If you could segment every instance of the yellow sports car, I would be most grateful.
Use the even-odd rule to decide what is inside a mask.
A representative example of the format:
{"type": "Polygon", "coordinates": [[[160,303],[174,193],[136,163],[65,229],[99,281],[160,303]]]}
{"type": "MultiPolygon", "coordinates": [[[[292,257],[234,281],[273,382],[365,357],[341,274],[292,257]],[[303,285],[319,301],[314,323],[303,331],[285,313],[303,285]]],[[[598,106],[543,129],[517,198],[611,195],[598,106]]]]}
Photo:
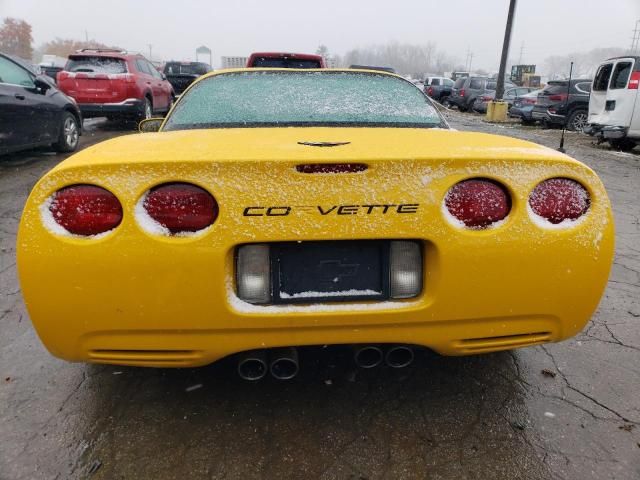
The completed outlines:
{"type": "Polygon", "coordinates": [[[596,174],[582,163],[542,146],[506,137],[452,130],[427,97],[411,83],[390,73],[356,70],[239,69],[209,74],[192,84],[163,121],[149,120],[141,129],[159,131],[116,138],[81,151],[55,167],[33,189],[24,210],[18,237],[18,266],[24,299],[38,334],[51,353],[66,360],[159,367],[198,366],[239,352],[239,371],[244,378],[259,379],[269,371],[278,378],[291,378],[298,370],[295,346],[353,344],[357,364],[369,368],[384,361],[397,368],[410,363],[416,345],[447,355],[476,354],[562,340],[579,333],[595,310],[607,282],[614,246],[614,228],[608,196],[596,174]]]}

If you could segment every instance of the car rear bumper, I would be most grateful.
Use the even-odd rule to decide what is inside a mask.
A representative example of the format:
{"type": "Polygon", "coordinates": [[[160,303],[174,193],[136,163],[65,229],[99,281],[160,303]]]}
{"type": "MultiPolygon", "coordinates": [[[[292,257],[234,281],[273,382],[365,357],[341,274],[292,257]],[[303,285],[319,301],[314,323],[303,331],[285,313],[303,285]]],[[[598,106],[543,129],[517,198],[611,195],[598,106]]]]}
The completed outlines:
{"type": "Polygon", "coordinates": [[[532,169],[500,159],[497,179],[514,189],[514,205],[504,224],[484,231],[463,230],[450,224],[442,213],[442,200],[450,187],[462,178],[487,171],[489,161],[461,163],[439,173],[407,178],[406,171],[433,172],[426,162],[397,171],[395,162],[378,162],[366,177],[286,176],[294,163],[280,161],[241,165],[247,175],[238,183],[239,163],[231,162],[215,164],[215,176],[209,176],[213,164],[202,162],[115,165],[107,162],[74,172],[73,166],[52,171],[36,186],[25,207],[17,243],[21,287],[31,319],[45,346],[55,355],[68,360],[163,367],[198,366],[246,350],[284,346],[362,343],[405,343],[421,345],[448,356],[481,353],[565,339],[581,331],[595,309],[607,281],[613,249],[613,224],[606,192],[594,173],[576,162],[559,165],[540,156],[532,169]],[[302,305],[250,305],[236,297],[234,257],[238,244],[342,240],[394,239],[420,241],[423,247],[423,292],[415,299],[378,302],[348,302],[302,305]],[[175,171],[181,181],[195,182],[215,192],[222,213],[211,229],[196,237],[158,237],[145,233],[132,212],[145,191],[166,179],[175,180],[175,171]],[[126,213],[117,229],[99,238],[64,237],[49,231],[41,219],[41,208],[53,192],[72,181],[104,186],[120,199],[126,213]],[[402,175],[401,187],[389,197],[417,198],[421,209],[414,215],[369,214],[324,216],[302,208],[287,216],[243,216],[246,205],[271,205],[265,182],[285,182],[282,190],[292,205],[308,205],[319,191],[327,203],[338,197],[350,205],[360,205],[362,193],[384,197],[383,186],[395,175],[402,175]],[[526,210],[528,193],[543,179],[559,174],[580,179],[594,199],[584,220],[569,228],[549,229],[538,226],[526,210]]]}
{"type": "Polygon", "coordinates": [[[98,117],[108,115],[113,115],[134,116],[141,115],[144,111],[144,104],[140,99],[127,99],[121,102],[113,103],[85,103],[77,104],[84,118],[98,117]]]}
{"type": "Polygon", "coordinates": [[[614,140],[626,138],[628,134],[628,127],[594,124],[589,124],[583,128],[583,132],[593,136],[598,136],[603,138],[607,140],[614,140]]]}

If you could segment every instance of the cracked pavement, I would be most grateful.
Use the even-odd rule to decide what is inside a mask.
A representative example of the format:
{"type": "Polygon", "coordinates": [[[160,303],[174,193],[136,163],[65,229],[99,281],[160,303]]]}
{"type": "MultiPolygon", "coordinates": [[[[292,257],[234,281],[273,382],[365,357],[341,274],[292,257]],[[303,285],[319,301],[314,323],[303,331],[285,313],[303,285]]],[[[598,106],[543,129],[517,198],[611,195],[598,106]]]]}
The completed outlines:
{"type": "MultiPolygon", "coordinates": [[[[483,356],[447,358],[423,351],[412,366],[398,372],[383,368],[372,371],[354,370],[346,348],[312,349],[301,351],[302,373],[295,381],[247,383],[238,378],[230,360],[199,369],[161,370],[65,363],[50,356],[41,344],[30,323],[21,298],[15,270],[15,236],[24,201],[36,180],[65,156],[28,151],[0,159],[0,479],[132,478],[177,479],[187,478],[466,479],[640,479],[640,148],[631,154],[592,145],[590,137],[569,132],[565,145],[568,154],[592,167],[601,176],[612,201],[616,224],[616,255],[608,287],[595,315],[581,334],[565,342],[483,356]]],[[[480,116],[447,111],[452,127],[510,135],[556,148],[560,131],[483,123],[480,116]]],[[[122,126],[91,120],[82,147],[125,132],[122,126]]]]}

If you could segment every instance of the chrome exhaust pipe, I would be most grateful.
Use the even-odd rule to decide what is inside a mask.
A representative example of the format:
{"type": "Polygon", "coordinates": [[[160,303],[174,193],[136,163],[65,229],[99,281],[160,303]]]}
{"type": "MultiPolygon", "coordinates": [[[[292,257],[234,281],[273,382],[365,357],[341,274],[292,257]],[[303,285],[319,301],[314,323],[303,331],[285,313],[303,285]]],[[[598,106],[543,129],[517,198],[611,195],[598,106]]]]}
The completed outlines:
{"type": "Polygon", "coordinates": [[[256,381],[261,379],[266,375],[268,368],[266,356],[266,352],[263,350],[254,350],[256,351],[245,352],[239,355],[238,361],[237,372],[242,379],[250,381],[256,381]]]}
{"type": "Polygon", "coordinates": [[[374,345],[366,345],[362,346],[354,346],[354,360],[357,366],[364,369],[374,368],[382,363],[384,356],[382,350],[378,347],[374,345]]]}
{"type": "Polygon", "coordinates": [[[294,347],[288,347],[284,348],[278,348],[270,352],[270,372],[273,377],[279,380],[288,380],[294,378],[297,374],[299,370],[298,353],[294,347]]]}
{"type": "Polygon", "coordinates": [[[386,365],[392,368],[403,368],[409,366],[413,362],[414,358],[414,352],[412,348],[407,346],[401,345],[396,345],[389,348],[385,356],[386,365]]]}

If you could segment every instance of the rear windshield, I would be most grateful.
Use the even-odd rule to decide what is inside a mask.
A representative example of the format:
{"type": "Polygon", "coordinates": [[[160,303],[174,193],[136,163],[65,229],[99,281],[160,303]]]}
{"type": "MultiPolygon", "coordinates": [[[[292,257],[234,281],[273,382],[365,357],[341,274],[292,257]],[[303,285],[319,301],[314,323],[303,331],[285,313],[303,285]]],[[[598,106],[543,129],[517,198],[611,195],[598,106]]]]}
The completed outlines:
{"type": "Polygon", "coordinates": [[[209,71],[208,65],[200,63],[188,63],[168,62],[164,68],[164,73],[168,75],[177,75],[181,74],[198,75],[203,75],[209,71]]]}
{"type": "Polygon", "coordinates": [[[607,89],[613,65],[609,63],[608,64],[600,65],[596,73],[593,85],[593,91],[606,91],[607,89]]]}
{"type": "Polygon", "coordinates": [[[469,89],[484,89],[485,81],[484,79],[472,78],[470,81],[469,89]]]}
{"type": "Polygon", "coordinates": [[[629,78],[632,67],[632,62],[618,62],[611,77],[610,89],[621,89],[626,88],[627,83],[629,78]]]}
{"type": "Polygon", "coordinates": [[[324,71],[319,72],[283,71],[258,71],[254,72],[230,72],[207,78],[194,85],[179,101],[166,121],[164,130],[235,127],[338,126],[428,127],[446,127],[439,114],[424,94],[411,83],[400,78],[383,74],[359,72],[324,71]]]}
{"type": "Polygon", "coordinates": [[[126,63],[123,59],[100,56],[74,56],[69,59],[65,69],[66,71],[75,72],[101,73],[110,74],[116,74],[127,73],[126,63]]]}
{"type": "Polygon", "coordinates": [[[309,69],[322,68],[319,60],[312,60],[289,58],[256,57],[253,60],[251,67],[280,68],[309,69]]]}
{"type": "Polygon", "coordinates": [[[567,93],[567,86],[568,86],[567,82],[555,83],[551,83],[551,82],[543,89],[543,94],[548,95],[552,95],[556,94],[567,93]]]}
{"type": "Polygon", "coordinates": [[[462,77],[457,79],[454,85],[454,88],[461,89],[464,84],[466,81],[466,77],[462,77]]]}
{"type": "Polygon", "coordinates": [[[487,90],[495,91],[497,86],[497,83],[495,82],[487,82],[486,89],[487,90]]]}

